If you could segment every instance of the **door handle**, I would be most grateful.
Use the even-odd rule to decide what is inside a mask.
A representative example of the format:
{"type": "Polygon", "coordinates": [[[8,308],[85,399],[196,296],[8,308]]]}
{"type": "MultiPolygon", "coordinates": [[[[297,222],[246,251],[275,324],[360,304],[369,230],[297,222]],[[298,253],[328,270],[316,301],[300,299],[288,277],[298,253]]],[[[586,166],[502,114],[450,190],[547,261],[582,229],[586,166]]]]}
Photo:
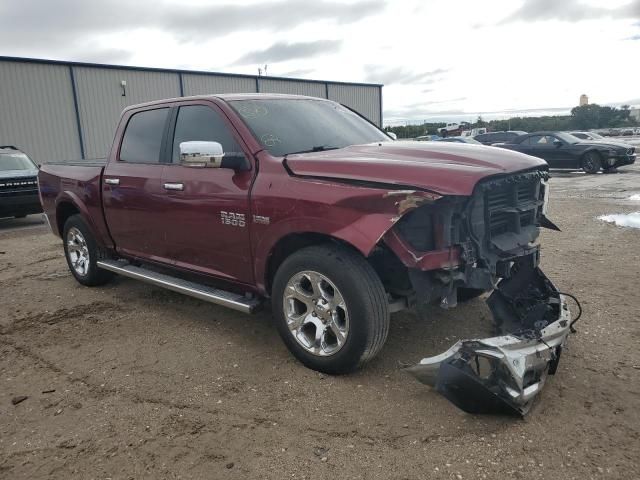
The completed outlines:
{"type": "Polygon", "coordinates": [[[105,184],[112,185],[119,185],[120,181],[120,179],[118,178],[105,178],[104,181],[105,184]]]}
{"type": "Polygon", "coordinates": [[[184,190],[184,184],[182,183],[164,183],[164,189],[167,190],[180,191],[184,190]]]}

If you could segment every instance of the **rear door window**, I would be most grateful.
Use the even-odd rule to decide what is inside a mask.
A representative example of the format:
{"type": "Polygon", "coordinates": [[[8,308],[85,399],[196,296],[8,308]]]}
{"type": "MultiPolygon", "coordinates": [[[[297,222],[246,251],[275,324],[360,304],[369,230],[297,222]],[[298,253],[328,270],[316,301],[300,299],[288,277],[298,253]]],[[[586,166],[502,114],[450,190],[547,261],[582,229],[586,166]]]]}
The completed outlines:
{"type": "Polygon", "coordinates": [[[132,163],[159,163],[163,136],[169,111],[168,107],[159,109],[149,110],[136,113],[130,118],[125,131],[120,152],[120,160],[132,163]]]}

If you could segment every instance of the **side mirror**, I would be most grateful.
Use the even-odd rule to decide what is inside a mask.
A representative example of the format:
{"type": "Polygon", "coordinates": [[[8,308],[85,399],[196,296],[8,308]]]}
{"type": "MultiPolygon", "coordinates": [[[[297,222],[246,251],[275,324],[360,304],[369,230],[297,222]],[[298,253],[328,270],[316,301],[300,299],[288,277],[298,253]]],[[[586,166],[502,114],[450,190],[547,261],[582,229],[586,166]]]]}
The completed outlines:
{"type": "Polygon", "coordinates": [[[180,143],[180,164],[187,167],[206,168],[221,168],[224,155],[223,147],[219,142],[205,141],[189,141],[180,143]]]}
{"type": "Polygon", "coordinates": [[[397,135],[393,132],[386,132],[388,136],[392,138],[393,140],[397,140],[397,135]]]}
{"type": "Polygon", "coordinates": [[[557,139],[553,141],[553,145],[556,147],[561,147],[563,144],[563,142],[557,139]]]}

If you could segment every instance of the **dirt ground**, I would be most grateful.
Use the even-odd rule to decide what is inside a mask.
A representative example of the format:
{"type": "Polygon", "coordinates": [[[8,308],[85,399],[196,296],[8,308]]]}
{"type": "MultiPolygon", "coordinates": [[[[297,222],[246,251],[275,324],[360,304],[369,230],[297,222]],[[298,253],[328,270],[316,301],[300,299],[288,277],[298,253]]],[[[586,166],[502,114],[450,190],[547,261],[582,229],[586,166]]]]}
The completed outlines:
{"type": "Polygon", "coordinates": [[[551,216],[564,231],[543,233],[543,270],[561,289],[579,296],[585,312],[556,373],[546,386],[540,401],[525,420],[498,416],[468,416],[402,371],[402,366],[447,349],[456,339],[488,334],[490,323],[488,309],[480,298],[449,312],[436,308],[424,319],[411,312],[394,314],[388,343],[376,360],[359,373],[341,377],[324,376],[303,367],[290,356],[277,335],[269,313],[248,316],[121,277],[101,289],[77,285],[67,270],[60,242],[36,219],[0,221],[0,478],[125,479],[129,478],[346,479],[473,479],[477,478],[636,479],[640,477],[640,295],[640,230],[617,227],[595,219],[600,214],[640,211],[640,203],[627,200],[632,193],[640,193],[640,165],[614,175],[557,174],[552,181],[551,216]],[[29,397],[13,406],[15,396],[29,397]]]}

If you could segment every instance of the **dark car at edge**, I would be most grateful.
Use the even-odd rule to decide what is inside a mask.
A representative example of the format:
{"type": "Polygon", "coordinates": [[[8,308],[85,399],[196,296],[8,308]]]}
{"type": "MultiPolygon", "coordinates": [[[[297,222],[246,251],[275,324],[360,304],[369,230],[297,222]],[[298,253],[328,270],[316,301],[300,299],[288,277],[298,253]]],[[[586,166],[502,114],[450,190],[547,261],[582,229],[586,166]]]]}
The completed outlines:
{"type": "Polygon", "coordinates": [[[552,168],[575,169],[581,169],[585,172],[591,174],[596,173],[602,169],[605,172],[615,171],[617,167],[633,164],[636,160],[635,147],[625,143],[608,140],[591,140],[585,141],[565,132],[547,132],[543,131],[519,136],[507,143],[497,144],[496,146],[516,151],[544,159],[552,168]]]}
{"type": "Polygon", "coordinates": [[[13,146],[0,146],[0,218],[7,217],[21,218],[27,215],[43,212],[39,198],[37,178],[38,168],[34,162],[24,153],[13,146]]]}

